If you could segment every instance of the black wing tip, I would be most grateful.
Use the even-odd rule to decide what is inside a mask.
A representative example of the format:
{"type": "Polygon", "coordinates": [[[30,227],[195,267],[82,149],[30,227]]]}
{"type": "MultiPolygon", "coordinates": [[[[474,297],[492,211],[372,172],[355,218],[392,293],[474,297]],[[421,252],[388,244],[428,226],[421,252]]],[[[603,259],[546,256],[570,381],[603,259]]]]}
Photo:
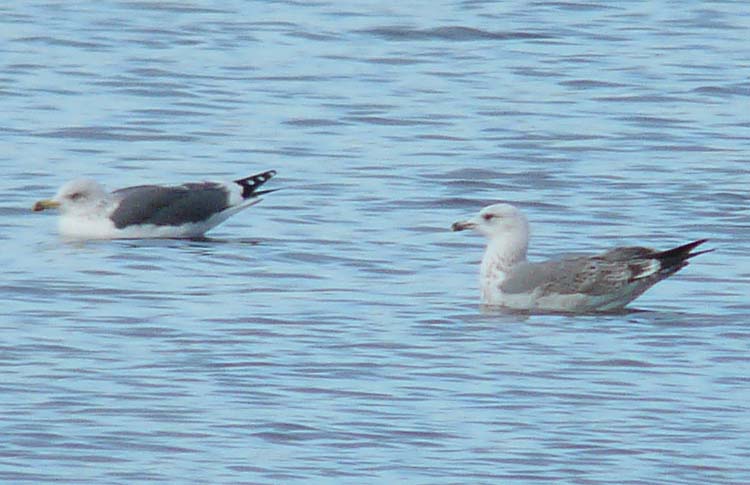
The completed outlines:
{"type": "Polygon", "coordinates": [[[710,240],[708,238],[704,238],[686,244],[674,249],[680,252],[687,252],[686,256],[689,258],[692,257],[709,252],[714,251],[714,248],[693,252],[694,249],[710,240]]]}
{"type": "Polygon", "coordinates": [[[709,239],[707,238],[702,238],[704,239],[700,239],[687,244],[684,246],[689,246],[696,247],[705,243],[709,241],[709,239]]]}
{"type": "Polygon", "coordinates": [[[264,172],[240,179],[234,180],[234,183],[236,183],[242,187],[242,196],[244,200],[251,197],[255,197],[272,192],[278,189],[260,191],[256,190],[277,174],[276,170],[269,170],[264,172]]]}
{"type": "Polygon", "coordinates": [[[689,253],[686,259],[693,258],[693,257],[708,253],[715,251],[715,248],[709,248],[711,249],[707,249],[699,251],[689,253]]]}
{"type": "Polygon", "coordinates": [[[714,248],[693,252],[694,249],[708,241],[708,239],[704,238],[661,252],[655,255],[657,259],[666,260],[672,260],[685,261],[696,256],[714,251],[714,248]]]}

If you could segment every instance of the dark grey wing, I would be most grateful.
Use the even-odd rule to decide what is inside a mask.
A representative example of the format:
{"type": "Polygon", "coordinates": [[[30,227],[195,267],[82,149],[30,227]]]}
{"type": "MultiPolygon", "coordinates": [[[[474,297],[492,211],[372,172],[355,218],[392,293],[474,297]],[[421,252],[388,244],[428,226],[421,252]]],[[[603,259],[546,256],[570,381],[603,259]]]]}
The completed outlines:
{"type": "Polygon", "coordinates": [[[116,227],[120,229],[131,225],[144,224],[152,224],[162,226],[173,226],[189,223],[201,222],[222,211],[229,207],[229,193],[225,186],[218,183],[207,182],[203,183],[191,183],[178,186],[167,187],[150,185],[136,186],[118,190],[113,193],[115,199],[120,201],[110,217],[116,227]]]}

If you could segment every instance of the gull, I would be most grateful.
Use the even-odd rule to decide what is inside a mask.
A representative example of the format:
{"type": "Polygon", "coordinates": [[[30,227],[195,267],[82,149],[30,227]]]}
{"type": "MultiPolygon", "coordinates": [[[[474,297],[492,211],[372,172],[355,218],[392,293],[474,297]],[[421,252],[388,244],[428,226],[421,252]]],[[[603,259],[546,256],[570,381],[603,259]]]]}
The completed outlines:
{"type": "Polygon", "coordinates": [[[713,250],[692,251],[708,240],[702,239],[663,251],[642,247],[617,247],[601,254],[535,263],[528,262],[526,256],[529,240],[529,224],[523,213],[513,205],[501,203],[485,207],[475,217],[454,223],[452,231],[472,229],[488,237],[488,242],[480,267],[481,302],[485,305],[500,306],[515,310],[585,313],[615,311],[620,310],[656,283],[672,275],[687,265],[688,259],[713,250]]]}
{"type": "Polygon", "coordinates": [[[96,181],[89,179],[77,179],[63,185],[52,199],[38,201],[33,207],[34,212],[55,208],[60,210],[59,230],[62,237],[74,239],[187,238],[201,237],[204,233],[223,222],[234,214],[259,202],[262,195],[275,190],[257,190],[277,173],[273,169],[228,183],[208,181],[171,186],[151,185],[142,185],[123,188],[109,193],[96,181]]]}

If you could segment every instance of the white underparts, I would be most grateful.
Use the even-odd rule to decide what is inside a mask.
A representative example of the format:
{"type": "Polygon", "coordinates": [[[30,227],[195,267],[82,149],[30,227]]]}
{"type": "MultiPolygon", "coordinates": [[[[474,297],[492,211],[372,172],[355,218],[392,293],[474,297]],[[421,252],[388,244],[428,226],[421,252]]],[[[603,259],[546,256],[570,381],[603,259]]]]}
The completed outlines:
{"type": "MultiPolygon", "coordinates": [[[[62,236],[69,239],[128,239],[151,238],[184,238],[199,237],[226,220],[233,215],[259,202],[260,198],[243,200],[238,193],[239,203],[200,222],[185,223],[177,226],[167,225],[141,224],[128,226],[123,228],[117,228],[108,216],[111,211],[104,210],[86,214],[78,212],[62,213],[59,220],[59,231],[62,236]]],[[[235,203],[234,190],[229,203],[235,203]]]]}

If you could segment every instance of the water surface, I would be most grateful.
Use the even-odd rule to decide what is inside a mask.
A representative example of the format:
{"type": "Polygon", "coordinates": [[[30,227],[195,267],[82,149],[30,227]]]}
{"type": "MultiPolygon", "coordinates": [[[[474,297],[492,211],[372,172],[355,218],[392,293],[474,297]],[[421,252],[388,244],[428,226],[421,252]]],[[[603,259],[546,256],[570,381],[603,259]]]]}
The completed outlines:
{"type": "Polygon", "coordinates": [[[397,2],[229,2],[156,3],[132,1],[76,5],[69,2],[32,2],[2,8],[0,165],[5,175],[0,206],[3,267],[0,358],[0,480],[4,483],[510,483],[746,483],[750,481],[748,319],[750,308],[748,129],[747,34],[750,18],[743,2],[597,4],[593,3],[397,2]],[[601,316],[520,315],[480,309],[477,276],[482,240],[449,231],[450,224],[497,200],[521,205],[532,223],[531,259],[627,244],[667,247],[707,236],[715,250],[639,298],[632,312],[601,316]],[[112,189],[133,184],[236,178],[272,168],[280,173],[268,186],[282,189],[197,241],[110,241],[69,244],[56,237],[54,214],[31,214],[31,204],[75,176],[95,177],[112,189]]]}

